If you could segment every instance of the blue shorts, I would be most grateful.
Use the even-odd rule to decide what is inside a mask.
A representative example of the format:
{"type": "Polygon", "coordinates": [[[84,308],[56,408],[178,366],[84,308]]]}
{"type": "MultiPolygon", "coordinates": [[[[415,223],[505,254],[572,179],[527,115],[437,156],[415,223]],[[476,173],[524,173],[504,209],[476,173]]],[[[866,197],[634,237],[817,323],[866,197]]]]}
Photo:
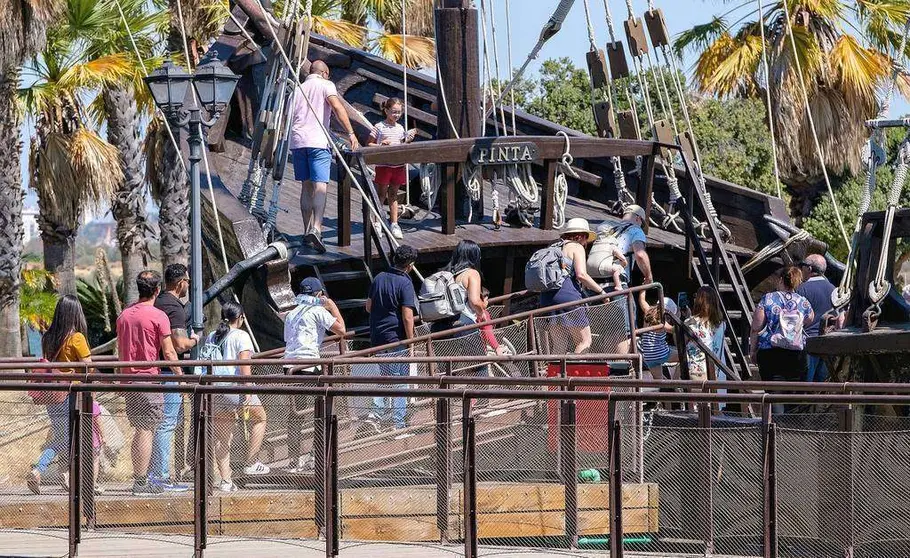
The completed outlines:
{"type": "Polygon", "coordinates": [[[300,181],[310,181],[327,183],[330,179],[330,171],[333,158],[332,151],[328,148],[299,148],[292,150],[292,161],[296,179],[300,181]]]}

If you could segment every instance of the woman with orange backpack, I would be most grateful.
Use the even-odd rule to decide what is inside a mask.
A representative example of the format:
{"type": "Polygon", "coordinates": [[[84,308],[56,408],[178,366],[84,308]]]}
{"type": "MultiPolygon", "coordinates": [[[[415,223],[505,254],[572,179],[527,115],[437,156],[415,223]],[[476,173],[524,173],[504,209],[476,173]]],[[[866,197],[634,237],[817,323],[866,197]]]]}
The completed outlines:
{"type": "MultiPolygon", "coordinates": [[[[91,353],[86,339],[87,323],[80,303],[75,296],[65,295],[58,301],[51,324],[45,332],[42,339],[42,350],[44,357],[50,362],[91,362],[91,353]]],[[[28,488],[35,494],[40,494],[41,475],[45,473],[53,459],[59,455],[64,456],[68,455],[69,435],[68,411],[69,407],[69,391],[36,391],[33,395],[33,401],[44,405],[51,425],[51,433],[36,464],[27,479],[28,488]]],[[[62,368],[49,371],[64,373],[74,373],[75,368],[62,368]]],[[[63,488],[68,489],[68,474],[64,473],[63,488]]]]}

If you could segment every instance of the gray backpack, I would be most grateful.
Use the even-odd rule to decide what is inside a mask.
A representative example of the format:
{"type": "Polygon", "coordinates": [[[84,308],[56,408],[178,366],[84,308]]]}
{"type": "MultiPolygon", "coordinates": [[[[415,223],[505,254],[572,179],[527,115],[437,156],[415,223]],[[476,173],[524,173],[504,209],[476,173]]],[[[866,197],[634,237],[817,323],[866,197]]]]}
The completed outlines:
{"type": "Polygon", "coordinates": [[[444,270],[431,275],[423,281],[418,299],[419,310],[422,321],[431,322],[458,317],[465,308],[467,295],[465,288],[455,280],[455,275],[448,271],[444,270]]]}
{"type": "Polygon", "coordinates": [[[525,268],[525,288],[532,292],[544,292],[559,289],[562,285],[569,273],[564,263],[562,250],[564,242],[560,241],[537,251],[532,255],[525,268]]]}

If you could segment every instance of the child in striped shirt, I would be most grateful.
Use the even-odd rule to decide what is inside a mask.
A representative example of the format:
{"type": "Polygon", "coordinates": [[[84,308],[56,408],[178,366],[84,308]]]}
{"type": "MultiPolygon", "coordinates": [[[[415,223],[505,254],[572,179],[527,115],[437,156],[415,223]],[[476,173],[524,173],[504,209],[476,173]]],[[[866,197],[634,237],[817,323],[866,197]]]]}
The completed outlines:
{"type": "MultiPolygon", "coordinates": [[[[677,350],[667,342],[667,333],[673,331],[673,326],[665,321],[658,305],[649,305],[642,291],[639,296],[639,301],[644,313],[644,322],[646,327],[662,325],[661,329],[642,333],[639,338],[639,350],[642,354],[645,368],[649,369],[652,379],[663,379],[662,365],[666,363],[678,362],[677,350]]],[[[664,297],[664,310],[676,314],[676,306],[671,299],[664,297]]]]}
{"type": "MultiPolygon", "coordinates": [[[[376,165],[376,175],[374,181],[380,202],[384,204],[388,203],[390,209],[391,233],[397,239],[404,238],[398,222],[399,211],[398,204],[398,192],[399,188],[407,185],[407,165],[395,166],[376,165]]],[[[382,107],[387,119],[376,124],[370,135],[368,146],[377,146],[398,145],[404,143],[410,143],[415,137],[416,129],[405,131],[404,127],[398,122],[403,115],[403,102],[399,99],[394,97],[386,100],[382,107]]],[[[373,226],[379,228],[379,223],[374,219],[373,226]]]]}

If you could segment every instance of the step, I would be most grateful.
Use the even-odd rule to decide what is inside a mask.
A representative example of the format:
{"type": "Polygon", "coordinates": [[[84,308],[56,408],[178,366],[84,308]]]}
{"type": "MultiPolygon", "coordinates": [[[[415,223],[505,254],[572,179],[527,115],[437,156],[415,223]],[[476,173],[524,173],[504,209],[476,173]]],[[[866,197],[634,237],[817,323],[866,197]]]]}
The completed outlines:
{"type": "Polygon", "coordinates": [[[727,313],[731,320],[739,320],[743,319],[744,315],[745,314],[741,311],[737,310],[728,310],[727,313]]]}
{"type": "Polygon", "coordinates": [[[341,310],[362,308],[365,307],[367,299],[356,298],[354,299],[349,299],[337,301],[336,302],[337,307],[341,310]]]}
{"type": "Polygon", "coordinates": [[[728,283],[720,283],[718,286],[718,291],[721,293],[734,293],[735,289],[733,285],[728,283]]]}
{"type": "Polygon", "coordinates": [[[364,269],[359,271],[344,271],[325,273],[320,274],[323,283],[346,281],[361,279],[369,279],[369,275],[364,269]]]}

